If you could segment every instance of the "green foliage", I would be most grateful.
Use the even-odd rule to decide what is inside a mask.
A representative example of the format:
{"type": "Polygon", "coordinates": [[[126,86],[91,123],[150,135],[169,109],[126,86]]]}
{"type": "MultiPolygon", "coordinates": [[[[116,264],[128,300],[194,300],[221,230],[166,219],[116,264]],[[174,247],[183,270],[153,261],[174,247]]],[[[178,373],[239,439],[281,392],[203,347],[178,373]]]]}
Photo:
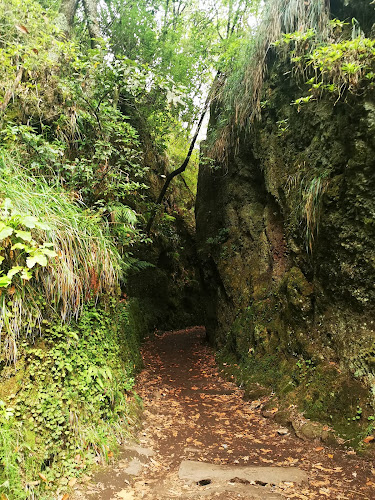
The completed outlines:
{"type": "Polygon", "coordinates": [[[328,40],[322,42],[316,31],[311,29],[306,32],[297,32],[284,34],[282,39],[278,40],[274,45],[278,47],[288,46],[287,54],[294,66],[294,71],[304,76],[308,74],[314,75],[306,83],[310,86],[308,95],[297,99],[292,103],[300,109],[301,105],[321,97],[325,93],[331,94],[337,100],[345,96],[346,92],[355,93],[362,92],[374,87],[375,71],[374,59],[375,49],[375,41],[361,36],[348,40],[342,40],[341,32],[337,34],[337,27],[341,28],[346,24],[336,19],[329,22],[330,34],[328,40]]]}
{"type": "Polygon", "coordinates": [[[274,45],[279,45],[278,40],[282,39],[284,33],[293,33],[298,28],[302,34],[301,38],[308,37],[306,33],[313,29],[323,40],[327,33],[327,26],[329,19],[329,11],[326,0],[318,0],[307,3],[303,0],[271,0],[266,2],[260,12],[258,25],[254,30],[247,33],[240,47],[234,64],[229,68],[228,75],[219,94],[221,117],[218,127],[218,133],[209,150],[209,155],[223,164],[228,162],[228,147],[235,135],[234,131],[238,127],[243,128],[250,127],[253,122],[260,117],[262,109],[267,103],[262,94],[264,81],[267,70],[268,54],[274,45]]]}
{"type": "Polygon", "coordinates": [[[65,322],[74,317],[78,317],[85,302],[92,297],[97,297],[104,292],[110,293],[116,291],[121,274],[122,261],[109,236],[109,229],[104,225],[101,217],[97,213],[79,208],[66,192],[58,186],[50,186],[44,181],[28,175],[24,169],[14,164],[10,158],[3,156],[0,160],[3,175],[0,179],[0,198],[5,199],[4,193],[12,203],[12,212],[8,200],[2,216],[7,222],[8,232],[13,231],[1,244],[2,269],[12,274],[12,286],[3,289],[0,299],[0,330],[2,334],[3,356],[15,360],[17,356],[17,339],[24,335],[34,335],[40,331],[43,320],[58,311],[65,322]],[[34,278],[26,281],[22,275],[30,277],[31,269],[34,278]],[[57,252],[58,258],[54,257],[57,252]]]}
{"type": "Polygon", "coordinates": [[[45,242],[40,245],[33,239],[31,230],[35,228],[45,230],[50,229],[48,225],[39,221],[36,217],[19,213],[13,210],[11,200],[7,197],[0,208],[0,241],[3,247],[0,247],[0,251],[4,252],[4,256],[0,255],[0,265],[3,269],[0,268],[0,288],[9,286],[16,281],[16,278],[29,281],[32,277],[32,270],[36,264],[43,267],[47,266],[48,258],[57,257],[57,253],[50,248],[54,244],[45,242]]]}
{"type": "Polygon", "coordinates": [[[93,304],[85,309],[79,321],[67,326],[57,322],[46,326],[42,342],[33,345],[26,342],[22,345],[22,356],[20,360],[23,373],[21,386],[15,385],[0,406],[0,459],[3,466],[0,471],[0,491],[11,498],[26,499],[33,495],[37,498],[51,498],[47,490],[58,489],[66,492],[68,480],[79,475],[93,464],[108,460],[115,453],[119,443],[129,432],[129,426],[134,424],[134,413],[136,402],[132,392],[134,371],[140,366],[139,341],[138,333],[132,325],[133,305],[113,302],[106,310],[97,307],[93,304]]]}

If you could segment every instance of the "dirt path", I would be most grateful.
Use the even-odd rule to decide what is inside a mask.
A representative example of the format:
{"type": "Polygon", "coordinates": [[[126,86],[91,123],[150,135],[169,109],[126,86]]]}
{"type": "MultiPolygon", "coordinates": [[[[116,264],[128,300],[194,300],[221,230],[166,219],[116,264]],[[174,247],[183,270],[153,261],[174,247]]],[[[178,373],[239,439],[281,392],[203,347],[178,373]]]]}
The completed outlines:
{"type": "Polygon", "coordinates": [[[143,350],[145,368],[138,378],[137,391],[144,401],[144,419],[139,448],[131,447],[125,450],[120,462],[95,477],[85,491],[76,491],[76,499],[107,500],[198,498],[230,500],[235,498],[272,500],[288,498],[306,499],[375,500],[375,465],[344,450],[331,449],[318,443],[301,441],[290,432],[284,436],[276,423],[261,416],[262,400],[246,402],[242,398],[242,391],[232,383],[223,380],[218,372],[212,350],[204,343],[204,330],[199,327],[175,332],[168,332],[146,343],[143,350]]]}

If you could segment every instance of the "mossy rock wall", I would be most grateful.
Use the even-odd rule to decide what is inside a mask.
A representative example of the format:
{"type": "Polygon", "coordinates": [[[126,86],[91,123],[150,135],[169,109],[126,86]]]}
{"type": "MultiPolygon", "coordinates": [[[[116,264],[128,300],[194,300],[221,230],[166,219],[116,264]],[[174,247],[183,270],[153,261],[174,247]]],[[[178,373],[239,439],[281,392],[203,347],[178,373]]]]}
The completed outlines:
{"type": "MultiPolygon", "coordinates": [[[[199,174],[196,213],[198,246],[202,272],[202,286],[205,296],[207,333],[211,341],[219,348],[234,352],[245,364],[271,354],[274,366],[284,366],[287,373],[299,359],[312,360],[315,365],[335,364],[340,372],[357,387],[358,399],[372,405],[375,400],[375,217],[375,95],[372,89],[361,95],[347,94],[337,102],[332,98],[324,97],[299,108],[290,104],[305,92],[291,76],[284,76],[291,68],[276,58],[271,64],[264,91],[265,106],[260,120],[246,133],[240,130],[234,138],[227,164],[201,165],[199,174]]],[[[214,140],[221,105],[214,104],[212,111],[208,141],[214,140]]],[[[329,396],[331,386],[327,383],[326,391],[329,396]]],[[[335,396],[342,393],[336,387],[335,396]]]]}

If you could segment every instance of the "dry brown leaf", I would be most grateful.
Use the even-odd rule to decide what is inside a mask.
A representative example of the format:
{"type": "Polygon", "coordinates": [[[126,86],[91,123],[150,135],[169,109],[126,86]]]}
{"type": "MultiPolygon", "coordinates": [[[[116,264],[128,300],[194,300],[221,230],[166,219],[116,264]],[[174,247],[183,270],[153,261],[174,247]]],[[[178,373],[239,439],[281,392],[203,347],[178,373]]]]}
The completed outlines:
{"type": "Polygon", "coordinates": [[[38,474],[41,479],[45,482],[48,482],[48,480],[46,476],[39,472],[38,474]]]}
{"type": "Polygon", "coordinates": [[[69,498],[69,494],[65,493],[62,498],[61,500],[68,500],[69,498]]]}
{"type": "Polygon", "coordinates": [[[375,437],[372,435],[370,435],[363,439],[363,442],[366,443],[366,444],[371,442],[375,440],[375,437]]]}
{"type": "Polygon", "coordinates": [[[325,472],[335,472],[335,469],[331,469],[323,467],[321,464],[315,464],[311,467],[324,471],[325,472]]]}
{"type": "Polygon", "coordinates": [[[27,28],[23,25],[15,25],[16,28],[21,32],[25,34],[29,34],[29,32],[27,28]]]}
{"type": "Polygon", "coordinates": [[[319,491],[319,493],[325,496],[330,497],[331,497],[330,490],[327,488],[321,488],[319,491]]]}
{"type": "Polygon", "coordinates": [[[330,481],[328,480],[321,481],[319,480],[313,481],[315,480],[310,480],[309,483],[313,486],[318,487],[322,487],[326,486],[330,484],[330,481]]]}
{"type": "Polygon", "coordinates": [[[71,478],[68,483],[69,488],[70,487],[72,487],[76,484],[77,480],[76,478],[71,478]]]}
{"type": "Polygon", "coordinates": [[[318,452],[323,450],[325,448],[321,446],[316,448],[315,447],[315,451],[317,451],[318,452]]]}

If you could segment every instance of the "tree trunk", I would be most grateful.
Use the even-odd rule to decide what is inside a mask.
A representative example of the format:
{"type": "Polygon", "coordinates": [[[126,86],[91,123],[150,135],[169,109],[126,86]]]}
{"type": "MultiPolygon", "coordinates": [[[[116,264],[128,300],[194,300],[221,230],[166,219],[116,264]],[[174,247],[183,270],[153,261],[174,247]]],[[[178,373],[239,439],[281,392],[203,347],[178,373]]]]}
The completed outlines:
{"type": "Polygon", "coordinates": [[[98,7],[97,0],[83,0],[83,3],[88,25],[88,29],[91,41],[91,47],[94,48],[99,46],[98,39],[101,39],[102,37],[99,25],[98,14],[98,7]]]}
{"type": "Polygon", "coordinates": [[[64,30],[67,36],[69,36],[73,27],[74,19],[78,4],[78,0],[62,0],[60,11],[65,17],[66,23],[66,27],[65,25],[64,30]]]}

